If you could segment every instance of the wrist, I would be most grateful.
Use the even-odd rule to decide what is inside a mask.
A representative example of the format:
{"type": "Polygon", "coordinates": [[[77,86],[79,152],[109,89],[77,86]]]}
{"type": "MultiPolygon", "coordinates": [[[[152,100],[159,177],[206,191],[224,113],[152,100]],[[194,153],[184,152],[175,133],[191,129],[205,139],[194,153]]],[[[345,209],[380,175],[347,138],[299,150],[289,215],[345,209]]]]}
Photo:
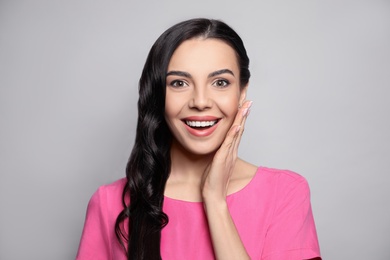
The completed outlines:
{"type": "Polygon", "coordinates": [[[204,196],[203,198],[203,202],[205,210],[209,212],[223,212],[228,210],[227,201],[226,202],[226,197],[218,196],[204,196]]]}

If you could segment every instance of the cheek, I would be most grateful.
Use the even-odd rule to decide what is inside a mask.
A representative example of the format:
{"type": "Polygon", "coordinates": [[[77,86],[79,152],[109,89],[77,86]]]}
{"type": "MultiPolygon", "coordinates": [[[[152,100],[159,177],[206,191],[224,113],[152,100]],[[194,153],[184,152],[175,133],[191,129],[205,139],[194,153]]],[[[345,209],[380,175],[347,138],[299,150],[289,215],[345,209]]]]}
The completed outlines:
{"type": "Polygon", "coordinates": [[[165,115],[165,119],[168,124],[170,124],[170,122],[175,113],[175,111],[173,109],[172,105],[169,104],[171,103],[166,103],[164,115],[165,115]]]}
{"type": "Polygon", "coordinates": [[[170,94],[168,89],[166,90],[165,105],[165,117],[169,116],[171,114],[172,108],[173,98],[171,94],[170,94]]]}
{"type": "Polygon", "coordinates": [[[165,108],[165,112],[164,110],[165,116],[165,117],[169,117],[170,114],[171,116],[171,111],[172,109],[170,104],[172,104],[167,100],[166,99],[165,108]]]}
{"type": "Polygon", "coordinates": [[[223,108],[224,114],[228,117],[232,117],[234,118],[238,110],[239,103],[239,99],[237,95],[232,95],[228,96],[224,97],[226,98],[220,99],[220,107],[223,108]]]}
{"type": "Polygon", "coordinates": [[[174,95],[173,95],[167,91],[165,101],[165,113],[172,111],[174,111],[176,107],[178,106],[173,104],[178,104],[179,99],[174,95]]]}
{"type": "Polygon", "coordinates": [[[169,125],[171,121],[179,115],[182,109],[183,105],[183,100],[185,100],[178,95],[173,95],[167,92],[166,96],[165,105],[165,111],[164,113],[166,122],[167,122],[169,125]]]}

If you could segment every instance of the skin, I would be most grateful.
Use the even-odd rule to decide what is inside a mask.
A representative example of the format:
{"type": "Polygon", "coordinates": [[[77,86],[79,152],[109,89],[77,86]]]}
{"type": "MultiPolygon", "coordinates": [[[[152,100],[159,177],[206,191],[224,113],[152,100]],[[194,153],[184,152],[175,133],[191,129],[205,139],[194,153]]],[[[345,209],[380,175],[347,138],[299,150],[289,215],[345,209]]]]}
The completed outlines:
{"type": "Polygon", "coordinates": [[[247,185],[255,174],[257,167],[242,160],[237,157],[238,148],[244,129],[245,122],[250,110],[251,102],[245,100],[246,96],[247,86],[240,86],[239,79],[239,69],[236,55],[233,49],[223,41],[212,39],[195,38],[184,42],[176,49],[169,63],[166,81],[166,98],[165,119],[174,137],[171,147],[171,172],[165,190],[165,196],[181,200],[203,202],[208,221],[216,259],[249,259],[227,207],[226,196],[238,191],[247,185]],[[193,130],[186,125],[185,121],[204,120],[218,122],[209,130],[193,130]]]}

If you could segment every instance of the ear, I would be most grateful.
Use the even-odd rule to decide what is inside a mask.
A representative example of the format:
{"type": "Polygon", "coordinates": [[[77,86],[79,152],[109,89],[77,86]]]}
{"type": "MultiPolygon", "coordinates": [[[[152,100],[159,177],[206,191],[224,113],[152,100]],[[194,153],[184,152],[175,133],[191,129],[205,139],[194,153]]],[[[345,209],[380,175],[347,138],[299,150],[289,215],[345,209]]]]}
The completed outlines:
{"type": "Polygon", "coordinates": [[[242,106],[245,101],[248,87],[248,84],[240,90],[239,105],[240,106],[242,106]]]}

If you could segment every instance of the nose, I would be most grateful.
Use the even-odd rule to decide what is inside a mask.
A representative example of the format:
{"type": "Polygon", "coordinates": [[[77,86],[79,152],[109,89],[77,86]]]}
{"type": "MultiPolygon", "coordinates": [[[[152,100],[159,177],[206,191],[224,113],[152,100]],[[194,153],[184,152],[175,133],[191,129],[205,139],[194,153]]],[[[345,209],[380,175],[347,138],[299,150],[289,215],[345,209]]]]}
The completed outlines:
{"type": "Polygon", "coordinates": [[[197,87],[199,88],[194,88],[191,99],[189,103],[189,107],[192,108],[194,108],[200,110],[204,110],[211,107],[212,105],[212,101],[210,96],[208,93],[207,88],[203,87],[201,88],[197,87]]]}

